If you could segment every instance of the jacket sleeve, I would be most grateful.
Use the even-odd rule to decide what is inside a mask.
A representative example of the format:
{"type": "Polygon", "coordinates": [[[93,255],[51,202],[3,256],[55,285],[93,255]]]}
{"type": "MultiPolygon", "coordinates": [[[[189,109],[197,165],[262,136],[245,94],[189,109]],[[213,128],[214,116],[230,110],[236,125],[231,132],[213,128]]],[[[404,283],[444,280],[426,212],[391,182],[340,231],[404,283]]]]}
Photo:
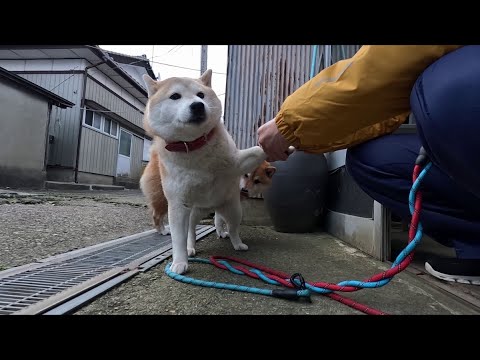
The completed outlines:
{"type": "Polygon", "coordinates": [[[281,134],[298,149],[309,152],[318,153],[343,149],[394,131],[403,123],[410,112],[410,94],[416,80],[425,68],[444,55],[460,47],[456,45],[442,46],[438,45],[408,46],[372,46],[364,45],[352,58],[340,61],[322,71],[290,95],[283,103],[275,121],[281,134]]]}

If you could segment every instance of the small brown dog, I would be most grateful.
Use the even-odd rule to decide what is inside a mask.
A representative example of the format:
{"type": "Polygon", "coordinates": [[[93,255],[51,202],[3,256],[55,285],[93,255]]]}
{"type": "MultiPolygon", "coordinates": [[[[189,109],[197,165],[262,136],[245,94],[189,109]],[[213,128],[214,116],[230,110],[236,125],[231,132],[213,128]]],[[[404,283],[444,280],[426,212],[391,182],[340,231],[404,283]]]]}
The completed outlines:
{"type": "Polygon", "coordinates": [[[154,225],[158,232],[163,235],[166,235],[170,233],[167,216],[168,212],[168,202],[165,196],[162,185],[160,170],[162,166],[158,153],[155,151],[150,151],[150,160],[140,180],[140,187],[147,200],[147,204],[152,216],[154,225]]]}
{"type": "Polygon", "coordinates": [[[262,194],[271,184],[272,178],[276,170],[276,168],[266,161],[259,165],[251,174],[246,174],[242,177],[240,181],[240,185],[241,195],[244,197],[254,197],[262,194]]]}
{"type": "MultiPolygon", "coordinates": [[[[277,169],[265,160],[261,165],[256,168],[252,173],[246,174],[240,179],[240,195],[242,200],[252,197],[255,197],[260,195],[270,187],[272,180],[272,178],[277,169]]],[[[225,221],[217,214],[215,214],[215,225],[218,238],[225,238],[229,235],[225,228],[225,221]]]]}

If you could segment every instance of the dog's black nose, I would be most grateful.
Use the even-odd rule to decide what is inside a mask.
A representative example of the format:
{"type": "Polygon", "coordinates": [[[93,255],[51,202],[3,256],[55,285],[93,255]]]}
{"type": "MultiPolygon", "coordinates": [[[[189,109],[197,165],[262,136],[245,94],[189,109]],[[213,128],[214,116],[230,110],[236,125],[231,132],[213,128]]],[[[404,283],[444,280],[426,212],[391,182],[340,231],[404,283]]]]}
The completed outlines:
{"type": "Polygon", "coordinates": [[[190,105],[190,107],[192,112],[196,114],[200,114],[204,112],[205,111],[205,107],[203,102],[195,102],[190,105]]]}

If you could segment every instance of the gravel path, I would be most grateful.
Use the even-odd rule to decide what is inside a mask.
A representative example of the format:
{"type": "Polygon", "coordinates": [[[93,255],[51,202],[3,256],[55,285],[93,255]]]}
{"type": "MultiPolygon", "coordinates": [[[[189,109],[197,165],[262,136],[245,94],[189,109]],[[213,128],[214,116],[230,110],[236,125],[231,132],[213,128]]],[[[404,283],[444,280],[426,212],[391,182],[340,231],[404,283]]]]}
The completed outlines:
{"type": "Polygon", "coordinates": [[[151,220],[142,193],[137,190],[115,191],[105,192],[97,191],[67,193],[63,192],[44,192],[14,193],[0,190],[0,245],[2,249],[0,253],[0,270],[29,263],[50,256],[152,229],[151,220]]]}

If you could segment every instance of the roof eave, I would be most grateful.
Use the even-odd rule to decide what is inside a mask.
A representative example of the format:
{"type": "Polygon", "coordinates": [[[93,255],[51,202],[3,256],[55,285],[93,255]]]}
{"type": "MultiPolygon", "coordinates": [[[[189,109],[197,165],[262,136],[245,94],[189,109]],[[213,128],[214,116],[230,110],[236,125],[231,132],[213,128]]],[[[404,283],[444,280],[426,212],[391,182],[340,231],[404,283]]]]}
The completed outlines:
{"type": "Polygon", "coordinates": [[[134,80],[120,68],[115,63],[105,51],[98,47],[92,48],[94,47],[89,47],[91,51],[95,53],[98,57],[102,58],[106,57],[106,62],[117,74],[123,78],[138,90],[146,97],[148,98],[148,94],[146,90],[139,84],[134,80]]]}

